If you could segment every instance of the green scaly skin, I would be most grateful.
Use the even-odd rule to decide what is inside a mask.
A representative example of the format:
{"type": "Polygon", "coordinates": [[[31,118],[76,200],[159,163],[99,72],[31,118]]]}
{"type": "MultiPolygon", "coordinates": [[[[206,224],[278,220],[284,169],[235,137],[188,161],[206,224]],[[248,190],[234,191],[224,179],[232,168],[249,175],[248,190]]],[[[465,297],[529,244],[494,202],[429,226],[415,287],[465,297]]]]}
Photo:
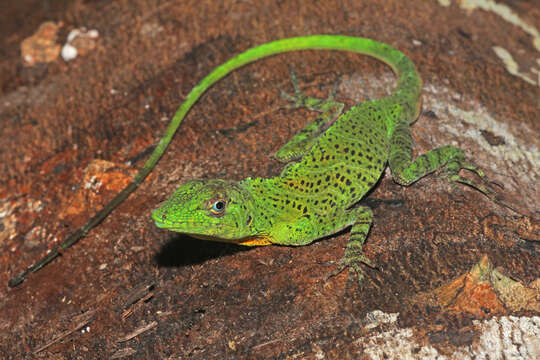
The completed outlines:
{"type": "Polygon", "coordinates": [[[368,39],[342,36],[314,36],[286,39],[262,45],[249,50],[219,67],[215,71],[230,64],[235,68],[260,58],[292,50],[317,49],[345,50],[376,57],[390,66],[398,77],[396,90],[386,98],[361,103],[342,113],[344,105],[334,101],[332,96],[325,100],[308,97],[300,93],[294,72],[292,76],[295,94],[282,94],[295,107],[303,107],[320,112],[320,116],[275,153],[276,159],[289,163],[279,176],[271,178],[247,178],[239,182],[224,180],[196,180],[182,185],[152,216],[157,226],[199,238],[248,245],[264,245],[273,244],[299,246],[307,244],[351,226],[350,240],[339,266],[331,275],[348,267],[362,279],[361,263],[371,264],[361,252],[372,221],[372,213],[369,207],[356,205],[376,183],[388,164],[397,183],[407,186],[435,170],[443,168],[450,181],[467,183],[490,196],[489,189],[483,185],[461,177],[458,173],[461,169],[470,169],[483,178],[483,172],[465,161],[462,149],[450,146],[439,147],[411,161],[412,143],[409,125],[418,115],[420,107],[421,80],[413,64],[405,55],[388,45],[368,39]]]}
{"type": "Polygon", "coordinates": [[[342,114],[343,105],[331,99],[321,100],[301,95],[294,76],[295,95],[283,95],[297,107],[306,107],[322,114],[279,150],[275,155],[281,161],[291,161],[279,176],[270,179],[248,178],[240,182],[221,180],[195,181],[182,185],[166,203],[151,214],[157,226],[201,238],[231,242],[246,245],[304,245],[352,225],[351,238],[337,272],[348,266],[361,277],[360,263],[370,263],[362,254],[361,250],[372,221],[372,214],[367,206],[354,206],[378,180],[387,164],[391,167],[394,180],[403,185],[409,185],[429,173],[443,167],[450,181],[465,183],[496,199],[486,186],[461,177],[458,173],[463,168],[471,170],[483,177],[481,170],[465,162],[461,149],[449,146],[437,148],[411,161],[412,142],[409,125],[418,115],[420,107],[421,80],[412,62],[404,55],[390,46],[370,39],[333,35],[316,35],[279,40],[258,46],[241,53],[215,69],[192,89],[176,113],[154,151],[130,184],[85,224],[42,258],[8,281],[10,287],[18,286],[31,273],[38,271],[83,237],[133,192],[149,173],[163,154],[188,111],[208,88],[235,69],[262,58],[295,50],[320,49],[356,52],[374,57],[388,64],[398,76],[397,87],[393,94],[386,98],[362,103],[342,114]]]}

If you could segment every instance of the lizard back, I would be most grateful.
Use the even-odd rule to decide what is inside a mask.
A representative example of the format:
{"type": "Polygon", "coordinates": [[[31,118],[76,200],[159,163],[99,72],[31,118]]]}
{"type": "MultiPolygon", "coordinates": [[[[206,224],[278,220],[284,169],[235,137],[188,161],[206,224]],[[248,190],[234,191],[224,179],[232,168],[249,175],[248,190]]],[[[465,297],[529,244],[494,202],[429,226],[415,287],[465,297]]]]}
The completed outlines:
{"type": "Polygon", "coordinates": [[[318,213],[324,213],[335,207],[348,207],[359,201],[363,196],[378,180],[383,171],[386,164],[388,143],[385,124],[381,119],[380,107],[377,100],[363,103],[351,108],[337,119],[320,137],[310,150],[301,160],[286,167],[279,177],[270,180],[275,184],[281,182],[280,188],[282,196],[295,196],[300,195],[305,202],[312,205],[314,211],[318,213]]]}

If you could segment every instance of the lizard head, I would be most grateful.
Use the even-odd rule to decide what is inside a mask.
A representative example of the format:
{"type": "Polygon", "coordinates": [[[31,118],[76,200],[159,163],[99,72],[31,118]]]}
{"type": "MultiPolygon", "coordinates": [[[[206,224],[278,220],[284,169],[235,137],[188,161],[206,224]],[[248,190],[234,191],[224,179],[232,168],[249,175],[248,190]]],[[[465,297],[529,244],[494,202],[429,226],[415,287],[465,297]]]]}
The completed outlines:
{"type": "Polygon", "coordinates": [[[196,180],[185,183],[178,188],[171,197],[152,213],[152,217],[158,227],[204,239],[236,243],[243,243],[248,238],[255,236],[251,228],[252,218],[250,214],[249,205],[251,198],[249,194],[234,181],[220,180],[196,180]]]}

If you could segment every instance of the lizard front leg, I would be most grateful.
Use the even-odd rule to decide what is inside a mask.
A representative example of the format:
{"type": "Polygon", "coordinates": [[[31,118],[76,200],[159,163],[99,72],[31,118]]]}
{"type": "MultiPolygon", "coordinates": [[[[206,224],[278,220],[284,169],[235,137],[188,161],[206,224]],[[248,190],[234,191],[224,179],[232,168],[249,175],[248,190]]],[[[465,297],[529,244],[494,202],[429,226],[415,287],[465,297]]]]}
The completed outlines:
{"type": "Polygon", "coordinates": [[[364,264],[373,267],[371,262],[362,252],[362,248],[367,236],[372,223],[373,214],[370,208],[365,206],[357,206],[352,209],[340,209],[331,214],[324,214],[316,215],[312,214],[308,217],[302,217],[292,223],[284,221],[278,225],[278,230],[272,235],[276,244],[299,246],[308,244],[315,240],[335,233],[351,225],[350,239],[347,245],[344,256],[338,263],[338,268],[329,274],[326,279],[339,273],[349,266],[351,275],[356,274],[359,282],[363,281],[363,272],[360,265],[364,264]]]}

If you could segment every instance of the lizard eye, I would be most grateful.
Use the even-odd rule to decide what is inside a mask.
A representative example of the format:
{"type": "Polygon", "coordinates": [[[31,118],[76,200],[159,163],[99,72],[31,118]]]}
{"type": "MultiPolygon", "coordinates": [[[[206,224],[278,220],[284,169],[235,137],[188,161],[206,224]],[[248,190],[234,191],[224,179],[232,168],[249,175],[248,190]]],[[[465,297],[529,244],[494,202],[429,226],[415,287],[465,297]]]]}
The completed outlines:
{"type": "Polygon", "coordinates": [[[223,200],[216,200],[212,205],[210,210],[212,214],[217,215],[221,215],[224,211],[226,206],[226,202],[223,200]]]}

